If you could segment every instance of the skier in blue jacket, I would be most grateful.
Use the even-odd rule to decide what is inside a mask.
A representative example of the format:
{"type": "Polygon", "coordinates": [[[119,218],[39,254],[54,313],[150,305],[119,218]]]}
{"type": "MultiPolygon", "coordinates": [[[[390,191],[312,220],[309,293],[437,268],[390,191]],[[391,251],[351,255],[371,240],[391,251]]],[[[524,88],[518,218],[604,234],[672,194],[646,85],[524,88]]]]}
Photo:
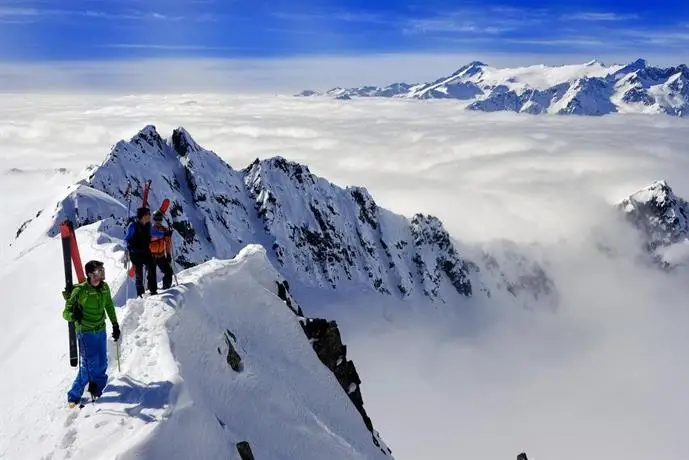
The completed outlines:
{"type": "Polygon", "coordinates": [[[161,238],[166,235],[151,226],[151,214],[149,208],[143,207],[137,210],[137,220],[129,224],[124,240],[127,244],[127,248],[130,260],[135,268],[136,278],[136,286],[137,296],[142,296],[145,292],[143,280],[143,272],[145,267],[147,271],[147,286],[151,295],[157,294],[157,287],[156,266],[153,260],[150,250],[151,237],[161,238]]]}

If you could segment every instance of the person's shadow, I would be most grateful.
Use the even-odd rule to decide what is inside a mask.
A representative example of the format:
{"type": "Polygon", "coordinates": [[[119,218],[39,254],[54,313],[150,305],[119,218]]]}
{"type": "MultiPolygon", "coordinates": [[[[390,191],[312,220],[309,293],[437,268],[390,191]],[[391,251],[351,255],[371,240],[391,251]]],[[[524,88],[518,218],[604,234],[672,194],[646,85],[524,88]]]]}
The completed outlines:
{"type": "MultiPolygon", "coordinates": [[[[169,381],[154,382],[147,384],[136,380],[128,376],[124,376],[115,383],[107,385],[101,398],[99,398],[98,403],[116,403],[133,406],[124,408],[124,412],[130,416],[137,417],[147,423],[153,422],[158,420],[155,414],[147,413],[152,409],[163,409],[170,404],[169,397],[173,384],[169,381]]],[[[113,410],[104,410],[104,412],[118,412],[113,410]]]]}

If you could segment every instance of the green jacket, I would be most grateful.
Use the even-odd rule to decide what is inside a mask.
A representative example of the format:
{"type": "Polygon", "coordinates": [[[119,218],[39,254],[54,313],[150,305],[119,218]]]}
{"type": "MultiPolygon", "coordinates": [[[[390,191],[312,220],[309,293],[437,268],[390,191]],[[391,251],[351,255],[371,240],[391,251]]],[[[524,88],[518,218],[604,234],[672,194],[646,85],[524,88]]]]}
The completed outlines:
{"type": "Polygon", "coordinates": [[[85,281],[75,286],[66,302],[63,314],[63,318],[68,321],[73,321],[72,316],[72,309],[76,302],[81,305],[83,310],[83,317],[80,323],[75,323],[77,331],[93,332],[105,329],[105,320],[106,312],[112,324],[118,323],[110,289],[106,282],[102,282],[100,286],[96,287],[91,286],[87,281],[85,281]]]}

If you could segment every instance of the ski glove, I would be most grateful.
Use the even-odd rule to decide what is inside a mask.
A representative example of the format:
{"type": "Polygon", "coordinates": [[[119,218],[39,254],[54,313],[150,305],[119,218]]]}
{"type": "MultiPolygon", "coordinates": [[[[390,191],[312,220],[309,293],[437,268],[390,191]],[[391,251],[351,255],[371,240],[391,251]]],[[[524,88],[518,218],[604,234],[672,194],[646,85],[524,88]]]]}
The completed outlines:
{"type": "Polygon", "coordinates": [[[80,304],[79,303],[75,303],[72,309],[72,320],[75,322],[80,323],[83,318],[83,310],[80,304]]]}
{"type": "Polygon", "coordinates": [[[120,337],[120,329],[118,323],[115,323],[111,326],[113,327],[112,336],[112,337],[114,341],[118,341],[120,337]]]}

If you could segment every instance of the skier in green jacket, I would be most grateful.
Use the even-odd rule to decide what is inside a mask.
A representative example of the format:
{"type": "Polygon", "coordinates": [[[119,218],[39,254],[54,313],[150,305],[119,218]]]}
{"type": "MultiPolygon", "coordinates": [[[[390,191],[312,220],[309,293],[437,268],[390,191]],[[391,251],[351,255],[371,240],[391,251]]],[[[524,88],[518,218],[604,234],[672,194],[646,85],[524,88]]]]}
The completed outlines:
{"type": "Polygon", "coordinates": [[[72,386],[67,395],[70,407],[78,405],[86,385],[93,399],[100,397],[107,382],[107,356],[105,320],[106,313],[112,325],[112,337],[117,342],[120,337],[120,331],[109,286],[105,281],[105,274],[103,262],[92,260],[85,265],[86,281],[75,286],[66,301],[63,317],[66,321],[74,321],[79,346],[80,364],[79,370],[72,386]]]}

